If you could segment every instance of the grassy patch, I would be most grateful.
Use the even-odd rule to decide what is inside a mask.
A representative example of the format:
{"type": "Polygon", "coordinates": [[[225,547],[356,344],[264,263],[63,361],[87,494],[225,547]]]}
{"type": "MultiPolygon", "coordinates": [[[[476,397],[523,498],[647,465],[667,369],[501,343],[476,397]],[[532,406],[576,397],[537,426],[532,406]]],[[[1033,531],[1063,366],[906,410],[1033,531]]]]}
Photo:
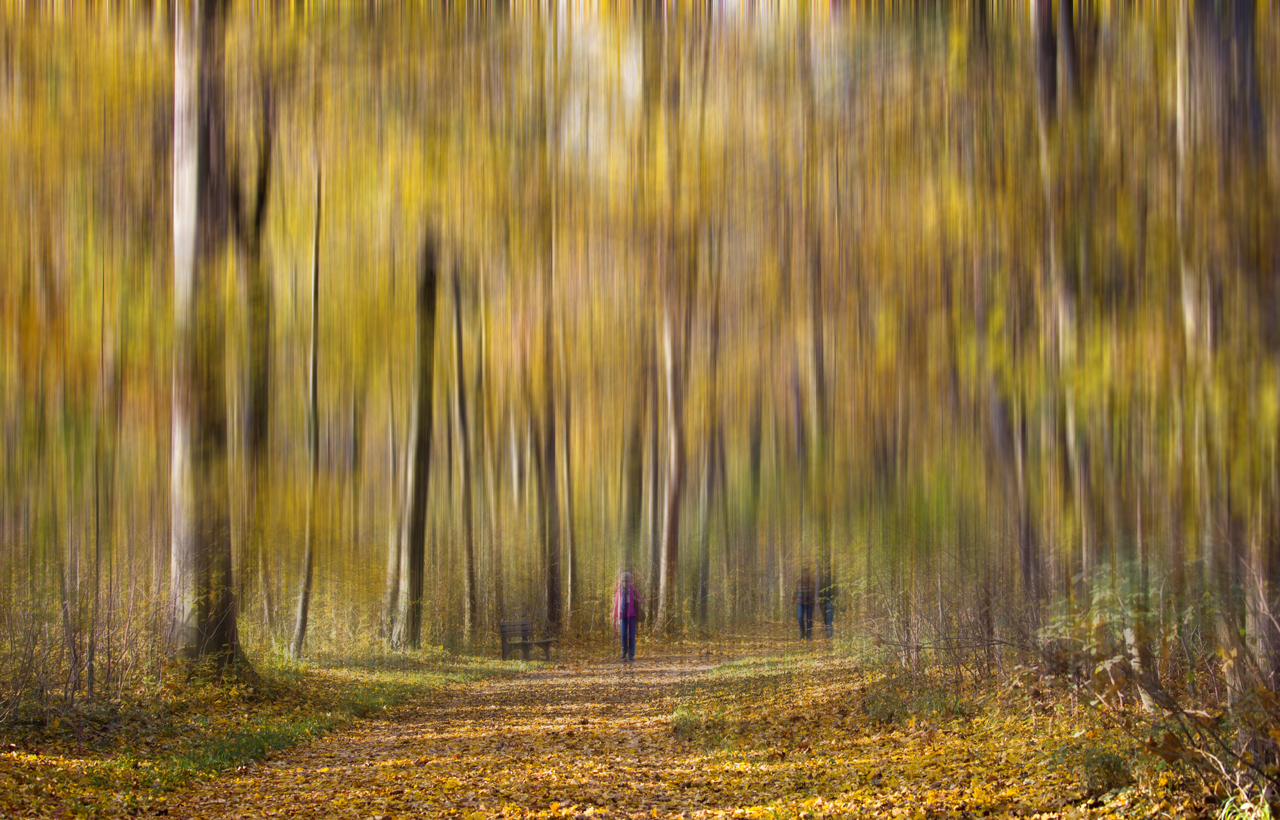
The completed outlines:
{"type": "Polygon", "coordinates": [[[114,699],[85,703],[72,710],[29,709],[0,729],[0,815],[10,816],[23,805],[92,813],[146,808],[152,798],[192,777],[214,774],[250,764],[276,751],[320,736],[355,720],[374,716],[409,699],[443,690],[453,685],[526,666],[430,651],[393,656],[321,657],[301,666],[276,656],[255,660],[255,674],[224,681],[179,664],[167,667],[162,675],[114,699]],[[121,805],[101,806],[104,791],[115,794],[121,805]]]}

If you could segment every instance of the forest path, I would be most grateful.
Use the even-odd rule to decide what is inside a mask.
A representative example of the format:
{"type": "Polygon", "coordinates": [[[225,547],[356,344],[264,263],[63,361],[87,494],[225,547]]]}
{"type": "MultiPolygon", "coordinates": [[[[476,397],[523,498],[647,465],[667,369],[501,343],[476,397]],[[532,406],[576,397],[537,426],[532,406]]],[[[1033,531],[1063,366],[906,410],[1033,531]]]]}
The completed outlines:
{"type": "Polygon", "coordinates": [[[554,663],[520,674],[438,689],[414,703],[299,747],[276,753],[264,763],[199,784],[166,802],[169,818],[311,817],[315,818],[660,817],[711,818],[736,817],[1200,817],[1205,809],[1192,794],[1160,779],[1157,788],[1133,788],[1126,777],[1099,789],[1088,785],[1091,760],[1122,760],[1123,745],[1102,747],[1115,757],[1086,757],[1078,739],[1103,730],[1088,711],[1011,692],[987,709],[940,684],[911,693],[907,677],[883,677],[817,643],[802,649],[792,644],[673,649],[626,664],[565,652],[554,663]],[[708,674],[735,655],[743,661],[708,674]]]}
{"type": "Polygon", "coordinates": [[[169,816],[193,818],[272,817],[380,818],[515,815],[568,816],[588,812],[679,814],[708,806],[709,796],[695,784],[700,759],[671,733],[671,720],[678,694],[713,665],[705,655],[641,657],[632,663],[573,657],[530,672],[445,689],[418,703],[275,755],[263,763],[201,784],[169,806],[169,816]]]}

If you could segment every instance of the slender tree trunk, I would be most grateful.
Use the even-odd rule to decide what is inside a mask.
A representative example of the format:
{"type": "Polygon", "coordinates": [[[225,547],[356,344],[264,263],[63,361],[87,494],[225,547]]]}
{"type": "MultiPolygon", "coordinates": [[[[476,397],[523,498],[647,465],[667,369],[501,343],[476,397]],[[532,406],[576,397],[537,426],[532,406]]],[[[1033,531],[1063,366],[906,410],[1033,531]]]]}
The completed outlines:
{"type": "Polygon", "coordinates": [[[630,425],[623,456],[623,481],[626,494],[624,504],[624,536],[620,558],[621,569],[634,572],[635,560],[641,545],[641,523],[643,512],[644,478],[643,467],[643,438],[647,413],[648,391],[649,346],[642,343],[643,353],[639,391],[630,413],[630,425]]]}
{"type": "Polygon", "coordinates": [[[819,197],[821,160],[817,122],[812,60],[813,45],[809,33],[809,16],[804,12],[799,30],[798,57],[800,69],[805,130],[802,204],[809,292],[809,318],[812,376],[813,455],[811,496],[817,519],[818,590],[823,601],[831,595],[834,582],[831,537],[831,513],[828,451],[830,444],[828,437],[824,334],[824,296],[822,210],[819,197]]]}
{"type": "Polygon", "coordinates": [[[474,641],[477,618],[477,596],[474,539],[474,524],[472,494],[471,440],[467,410],[460,288],[458,266],[455,261],[451,277],[454,311],[456,390],[455,388],[460,474],[460,492],[463,533],[464,567],[464,619],[463,630],[466,641],[470,643],[474,641]]]}
{"type": "Polygon", "coordinates": [[[708,371],[709,393],[707,400],[706,433],[706,462],[701,514],[698,586],[696,601],[698,623],[704,630],[708,622],[710,590],[710,542],[711,510],[718,480],[723,480],[723,474],[718,475],[720,432],[719,403],[719,365],[721,302],[721,276],[717,270],[712,283],[713,298],[709,345],[709,367],[708,371]]]}
{"type": "Polygon", "coordinates": [[[388,518],[387,569],[385,582],[381,637],[388,642],[394,633],[399,611],[399,595],[401,580],[401,561],[402,555],[399,523],[401,490],[399,483],[397,464],[399,457],[395,403],[394,380],[388,367],[390,394],[388,404],[389,412],[388,435],[388,518]]]}
{"type": "MultiPolygon", "coordinates": [[[[93,476],[94,520],[93,597],[90,620],[86,670],[87,676],[86,682],[87,696],[91,699],[95,696],[96,672],[97,629],[100,608],[102,541],[102,501],[101,497],[102,441],[102,430],[106,407],[102,405],[99,412],[99,421],[95,426],[93,476]]],[[[105,362],[105,282],[100,275],[100,316],[99,363],[100,393],[106,405],[105,362]]]]}
{"type": "Polygon", "coordinates": [[[263,236],[270,184],[274,137],[274,109],[270,78],[262,79],[260,150],[257,181],[252,213],[243,213],[238,186],[233,187],[232,211],[245,263],[246,354],[248,374],[245,386],[245,445],[248,463],[246,488],[248,517],[245,528],[248,542],[247,554],[256,556],[259,593],[262,599],[263,622],[269,634],[275,634],[275,611],[270,565],[266,555],[265,514],[270,486],[269,475],[269,400],[271,385],[271,343],[273,323],[273,297],[270,277],[262,259],[263,236]]]}
{"type": "MultiPolygon", "coordinates": [[[[741,570],[745,577],[755,603],[753,614],[763,615],[763,599],[759,588],[767,585],[768,579],[763,576],[757,577],[757,569],[760,565],[759,556],[761,549],[760,526],[760,509],[763,435],[762,426],[762,388],[758,379],[754,390],[749,427],[749,506],[748,519],[749,533],[743,554],[746,558],[745,565],[741,570]]],[[[741,601],[735,601],[735,606],[741,606],[741,601]]]]}
{"type": "MultiPolygon", "coordinates": [[[[553,9],[551,55],[553,69],[548,77],[543,47],[535,50],[542,78],[545,147],[539,164],[541,189],[546,207],[542,228],[541,251],[545,279],[543,293],[543,369],[545,414],[543,420],[541,471],[541,533],[544,555],[547,629],[550,635],[558,635],[562,627],[561,578],[561,525],[557,484],[556,403],[554,364],[555,358],[553,320],[557,266],[556,232],[558,225],[557,213],[559,97],[559,34],[558,15],[553,9]]],[[[546,34],[539,25],[539,41],[545,41],[546,34]]]]}
{"type": "Polygon", "coordinates": [[[567,607],[565,622],[572,629],[577,616],[580,592],[580,581],[578,571],[578,548],[575,528],[573,474],[571,439],[573,414],[572,407],[572,392],[569,387],[567,364],[564,355],[564,331],[563,326],[561,330],[560,348],[561,370],[564,383],[564,454],[564,531],[566,543],[566,595],[567,607]]]}
{"type": "Polygon", "coordinates": [[[480,314],[480,341],[481,347],[479,360],[481,371],[478,377],[476,418],[482,432],[483,448],[483,462],[486,473],[486,485],[490,524],[489,540],[493,611],[493,620],[495,627],[504,617],[505,609],[503,571],[503,539],[502,516],[499,502],[502,453],[495,434],[489,408],[493,406],[493,391],[488,364],[490,354],[488,322],[488,310],[484,280],[480,278],[482,304],[480,314]]]}
{"type": "Polygon", "coordinates": [[[303,563],[295,622],[295,629],[289,654],[296,660],[301,658],[307,629],[314,571],[314,558],[318,511],[319,435],[317,362],[319,249],[321,220],[321,177],[317,171],[313,243],[312,310],[310,336],[308,374],[308,428],[309,482],[303,563]]]}
{"type": "Polygon", "coordinates": [[[421,636],[424,575],[426,555],[426,514],[433,417],[432,397],[437,295],[437,248],[434,234],[428,232],[424,240],[420,258],[416,300],[416,345],[417,365],[413,419],[410,431],[410,460],[407,466],[401,547],[405,552],[401,606],[404,612],[397,620],[392,643],[399,648],[420,648],[421,636]]]}
{"type": "Polygon", "coordinates": [[[715,490],[716,460],[713,441],[707,441],[704,455],[704,472],[700,506],[698,568],[696,596],[694,601],[696,618],[699,626],[705,631],[707,625],[710,594],[709,582],[710,568],[710,537],[712,501],[715,490]]]}
{"type": "Polygon", "coordinates": [[[668,462],[661,558],[660,585],[654,627],[655,633],[672,634],[679,626],[676,586],[679,560],[680,506],[685,475],[684,394],[681,341],[674,339],[676,332],[669,311],[664,317],[663,339],[668,403],[668,462]]]}
{"type": "Polygon", "coordinates": [[[660,448],[661,433],[659,409],[658,370],[656,363],[656,335],[647,332],[643,343],[649,347],[645,360],[648,372],[644,374],[647,389],[649,452],[648,460],[649,490],[649,574],[650,584],[648,600],[652,603],[648,611],[654,611],[661,587],[661,481],[660,448]]]}
{"type": "MultiPolygon", "coordinates": [[[[402,483],[399,467],[402,461],[398,437],[396,380],[390,357],[387,362],[388,404],[388,494],[387,563],[380,637],[389,645],[393,645],[402,608],[400,594],[404,553],[401,528],[407,489],[402,483]]],[[[392,249],[390,261],[391,269],[390,283],[392,304],[396,304],[398,278],[395,251],[397,243],[396,221],[393,217],[389,243],[392,249]]],[[[390,321],[385,326],[387,351],[392,350],[394,345],[390,321]]]]}

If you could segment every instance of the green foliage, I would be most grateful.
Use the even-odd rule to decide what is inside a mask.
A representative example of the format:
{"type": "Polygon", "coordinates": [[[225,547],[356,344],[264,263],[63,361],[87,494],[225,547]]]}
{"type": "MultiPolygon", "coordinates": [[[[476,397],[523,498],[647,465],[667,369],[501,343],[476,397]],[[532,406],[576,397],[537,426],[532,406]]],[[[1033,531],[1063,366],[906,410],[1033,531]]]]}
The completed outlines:
{"type": "Polygon", "coordinates": [[[1130,755],[1114,747],[1086,739],[1083,731],[1080,736],[1054,748],[1050,759],[1053,765],[1071,771],[1079,780],[1089,794],[1096,796],[1128,786],[1134,782],[1133,763],[1130,755]]]}
{"type": "Polygon", "coordinates": [[[925,718],[938,718],[953,719],[974,717],[986,703],[964,687],[956,687],[954,679],[947,679],[943,670],[934,670],[912,675],[895,669],[883,673],[866,686],[863,692],[862,708],[871,720],[885,724],[895,724],[925,718]]]}
{"type": "Polygon", "coordinates": [[[1250,798],[1233,795],[1223,803],[1217,814],[1218,820],[1271,820],[1273,815],[1270,803],[1260,798],[1250,798]]]}
{"type": "Polygon", "coordinates": [[[69,770],[61,776],[79,778],[93,786],[118,788],[123,782],[143,791],[174,789],[193,777],[213,775],[259,762],[274,752],[320,736],[448,685],[511,672],[510,664],[437,652],[384,657],[369,655],[348,659],[327,656],[322,664],[305,666],[274,655],[257,659],[252,673],[229,675],[210,664],[175,663],[166,667],[164,675],[114,701],[86,701],[37,725],[11,724],[5,737],[19,749],[39,749],[44,756],[92,761],[83,771],[69,770]]]}

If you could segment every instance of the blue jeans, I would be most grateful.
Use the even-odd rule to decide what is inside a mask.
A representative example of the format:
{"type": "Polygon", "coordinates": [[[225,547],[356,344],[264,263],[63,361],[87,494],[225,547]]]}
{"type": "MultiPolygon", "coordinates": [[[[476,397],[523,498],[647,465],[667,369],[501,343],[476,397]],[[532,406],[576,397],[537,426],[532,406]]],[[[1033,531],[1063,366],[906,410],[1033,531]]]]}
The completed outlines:
{"type": "Polygon", "coordinates": [[[637,624],[637,617],[622,617],[620,630],[622,645],[622,658],[633,660],[635,655],[637,624]]]}
{"type": "Polygon", "coordinates": [[[802,638],[807,640],[811,639],[812,633],[814,604],[797,603],[797,615],[799,624],[800,634],[802,638]]]}
{"type": "Polygon", "coordinates": [[[833,636],[834,606],[834,601],[830,600],[822,601],[822,615],[826,637],[830,640],[833,636]]]}

